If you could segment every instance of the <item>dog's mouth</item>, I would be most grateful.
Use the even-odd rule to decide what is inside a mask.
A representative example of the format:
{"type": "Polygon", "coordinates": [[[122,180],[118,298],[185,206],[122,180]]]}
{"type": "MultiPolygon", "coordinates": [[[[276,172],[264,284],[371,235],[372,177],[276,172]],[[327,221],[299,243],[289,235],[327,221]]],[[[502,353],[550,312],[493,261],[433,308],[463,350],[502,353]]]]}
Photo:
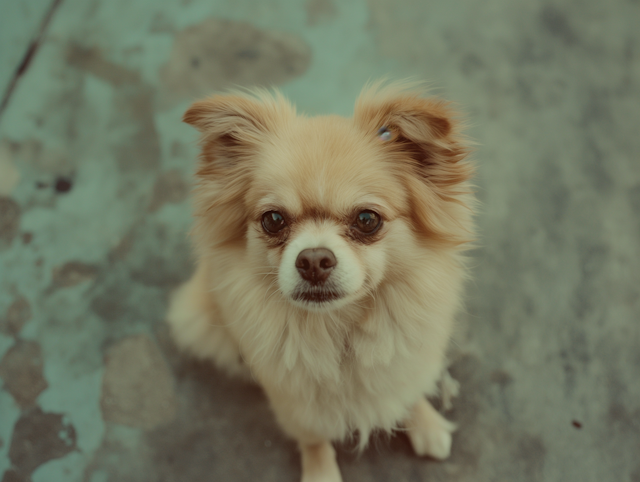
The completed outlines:
{"type": "Polygon", "coordinates": [[[296,301],[318,304],[327,303],[342,298],[343,295],[337,291],[330,289],[323,288],[319,289],[310,288],[308,289],[299,289],[293,293],[292,298],[296,301]]]}

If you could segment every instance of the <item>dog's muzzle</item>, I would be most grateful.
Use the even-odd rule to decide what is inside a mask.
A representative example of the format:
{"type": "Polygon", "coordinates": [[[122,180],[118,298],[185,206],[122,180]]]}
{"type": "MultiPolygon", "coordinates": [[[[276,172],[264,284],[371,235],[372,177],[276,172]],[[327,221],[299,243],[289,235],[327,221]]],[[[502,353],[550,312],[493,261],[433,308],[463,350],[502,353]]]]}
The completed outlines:
{"type": "Polygon", "coordinates": [[[326,248],[313,248],[301,251],[298,256],[295,263],[296,268],[301,277],[304,281],[294,293],[293,298],[297,301],[304,301],[318,303],[323,303],[337,299],[342,296],[339,291],[332,286],[330,276],[337,264],[337,260],[333,252],[326,248]]]}
{"type": "Polygon", "coordinates": [[[337,261],[334,254],[331,250],[324,248],[314,248],[312,249],[306,249],[300,252],[296,260],[295,265],[301,277],[312,286],[316,286],[323,285],[329,277],[337,264],[337,261]]]}

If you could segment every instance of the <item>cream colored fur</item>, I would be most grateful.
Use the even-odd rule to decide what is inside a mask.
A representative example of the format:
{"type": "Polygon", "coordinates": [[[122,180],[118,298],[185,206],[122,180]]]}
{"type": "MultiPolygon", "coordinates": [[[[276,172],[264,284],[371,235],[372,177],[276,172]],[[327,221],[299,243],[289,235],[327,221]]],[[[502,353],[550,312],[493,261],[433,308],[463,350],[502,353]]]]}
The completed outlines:
{"type": "Polygon", "coordinates": [[[416,453],[441,459],[448,457],[454,425],[442,418],[424,397],[436,393],[436,384],[444,368],[445,354],[461,298],[465,272],[462,250],[474,231],[471,219],[473,200],[467,184],[471,171],[452,114],[443,102],[423,98],[396,85],[384,89],[377,85],[363,92],[353,119],[299,116],[280,95],[220,96],[194,104],[184,118],[203,133],[203,150],[194,197],[196,218],[193,234],[198,263],[194,277],[174,294],[167,318],[177,345],[199,357],[213,360],[232,375],[250,375],[264,388],[281,428],[301,445],[304,482],[337,481],[341,480],[330,443],[357,434],[363,448],[373,430],[390,431],[404,424],[416,453]],[[293,264],[300,249],[325,246],[335,253],[338,263],[332,276],[343,294],[339,300],[316,304],[292,300],[291,294],[299,280],[293,264]],[[383,216],[379,238],[370,243],[355,242],[348,234],[349,213],[372,207],[383,216]],[[290,231],[284,244],[272,247],[259,222],[261,213],[278,208],[290,214],[290,231]],[[386,142],[377,138],[377,129],[388,125],[395,136],[386,142]]]}

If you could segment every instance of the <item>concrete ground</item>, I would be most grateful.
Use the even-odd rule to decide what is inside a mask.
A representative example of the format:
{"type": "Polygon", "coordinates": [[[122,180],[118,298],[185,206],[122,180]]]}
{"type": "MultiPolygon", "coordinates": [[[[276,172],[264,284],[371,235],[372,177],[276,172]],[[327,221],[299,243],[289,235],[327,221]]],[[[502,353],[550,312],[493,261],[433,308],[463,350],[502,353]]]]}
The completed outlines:
{"type": "Polygon", "coordinates": [[[350,445],[339,448],[339,461],[345,481],[488,481],[640,482],[640,3],[636,0],[538,2],[375,0],[261,0],[137,0],[4,1],[0,10],[0,88],[7,99],[0,116],[0,426],[0,473],[3,482],[296,481],[300,470],[296,447],[278,431],[261,390],[176,353],[163,322],[168,295],[192,270],[186,237],[190,214],[186,196],[196,153],[194,132],[179,119],[192,98],[234,85],[278,85],[304,112],[350,114],[357,92],[369,78],[414,76],[431,82],[436,93],[457,102],[469,113],[470,133],[478,142],[481,247],[474,252],[474,274],[450,372],[461,382],[461,392],[447,416],[458,423],[451,459],[441,463],[415,458],[405,437],[379,438],[358,458],[350,445]],[[28,64],[22,60],[39,31],[43,35],[28,64]]]}

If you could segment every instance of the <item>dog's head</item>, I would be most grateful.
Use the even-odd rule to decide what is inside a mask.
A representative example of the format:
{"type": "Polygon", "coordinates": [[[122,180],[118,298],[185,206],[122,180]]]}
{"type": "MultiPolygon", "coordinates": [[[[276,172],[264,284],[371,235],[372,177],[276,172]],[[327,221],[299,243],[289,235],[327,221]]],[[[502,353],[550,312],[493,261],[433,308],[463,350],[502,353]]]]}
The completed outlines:
{"type": "Polygon", "coordinates": [[[353,119],[331,116],[310,118],[296,115],[294,108],[280,95],[261,92],[251,96],[237,95],[218,96],[193,104],[183,118],[202,132],[202,153],[197,175],[199,182],[195,192],[196,238],[201,251],[224,246],[239,253],[258,277],[277,283],[282,296],[293,304],[311,310],[329,310],[357,302],[373,292],[384,282],[406,275],[426,250],[452,250],[469,240],[471,224],[466,183],[472,172],[448,105],[393,86],[385,88],[375,86],[365,90],[357,102],[353,119]]]}

